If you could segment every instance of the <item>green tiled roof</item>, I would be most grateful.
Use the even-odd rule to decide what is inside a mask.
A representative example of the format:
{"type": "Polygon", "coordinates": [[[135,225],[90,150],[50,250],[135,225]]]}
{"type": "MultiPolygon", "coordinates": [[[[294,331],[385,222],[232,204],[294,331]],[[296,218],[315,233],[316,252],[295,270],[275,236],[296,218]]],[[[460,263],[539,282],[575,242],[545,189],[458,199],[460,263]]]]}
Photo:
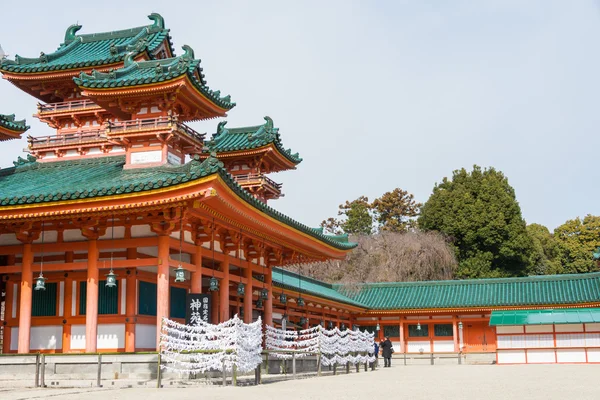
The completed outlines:
{"type": "Polygon", "coordinates": [[[308,294],[348,304],[360,307],[363,305],[334,289],[333,285],[329,284],[279,268],[273,268],[272,275],[272,281],[275,286],[304,294],[308,294]]]}
{"type": "Polygon", "coordinates": [[[7,206],[92,198],[146,191],[180,184],[218,173],[229,187],[243,200],[273,218],[335,248],[343,250],[354,248],[356,243],[343,242],[319,233],[266,205],[241,187],[225,170],[222,162],[212,156],[203,161],[196,155],[190,162],[181,166],[165,166],[124,170],[125,156],[117,156],[67,161],[58,161],[39,163],[29,155],[27,159],[19,158],[11,168],[0,169],[0,207],[7,206]]]}
{"type": "MultiPolygon", "coordinates": [[[[561,305],[600,302],[600,273],[540,276],[512,278],[443,281],[388,283],[370,283],[361,285],[358,294],[349,296],[369,309],[396,309],[400,310],[475,307],[529,306],[540,305],[561,305]]],[[[335,285],[336,290],[344,292],[344,285],[335,285]]]]}
{"type": "Polygon", "coordinates": [[[164,20],[159,14],[153,13],[149,17],[154,23],[150,25],[125,30],[102,33],[78,35],[75,33],[81,29],[81,25],[73,25],[67,29],[64,41],[55,52],[47,54],[42,53],[36,58],[26,58],[16,55],[14,61],[6,59],[0,62],[0,70],[13,73],[31,73],[86,68],[105,65],[123,61],[126,54],[131,53],[137,55],[145,51],[151,54],[166,40],[172,52],[172,45],[170,41],[169,30],[164,28],[164,20]]]}
{"type": "Polygon", "coordinates": [[[204,95],[220,107],[230,109],[235,106],[229,95],[221,98],[220,91],[212,91],[207,85],[199,65],[201,60],[195,59],[193,50],[187,45],[182,47],[185,52],[182,56],[167,59],[135,62],[133,58],[133,53],[128,54],[124,60],[124,67],[107,73],[94,71],[90,74],[81,72],[79,78],[74,78],[75,83],[82,88],[115,88],[128,87],[169,81],[180,77],[186,74],[197,89],[204,95]]]}
{"type": "Polygon", "coordinates": [[[557,309],[535,310],[519,310],[493,311],[491,315],[490,322],[490,326],[507,325],[533,325],[556,324],[600,323],[600,308],[579,308],[577,309],[557,309]]]}
{"type": "Polygon", "coordinates": [[[218,124],[217,133],[213,134],[211,140],[206,143],[206,153],[213,151],[219,153],[255,149],[273,143],[280,153],[294,164],[299,164],[302,160],[298,153],[294,153],[289,149],[284,148],[280,138],[279,129],[273,126],[273,120],[267,116],[263,118],[267,121],[263,125],[237,128],[225,128],[227,122],[223,121],[218,124]]]}
{"type": "Polygon", "coordinates": [[[6,115],[0,114],[0,126],[6,129],[13,131],[20,132],[24,132],[29,129],[29,125],[28,127],[25,120],[15,121],[15,114],[10,115],[6,115]]]}

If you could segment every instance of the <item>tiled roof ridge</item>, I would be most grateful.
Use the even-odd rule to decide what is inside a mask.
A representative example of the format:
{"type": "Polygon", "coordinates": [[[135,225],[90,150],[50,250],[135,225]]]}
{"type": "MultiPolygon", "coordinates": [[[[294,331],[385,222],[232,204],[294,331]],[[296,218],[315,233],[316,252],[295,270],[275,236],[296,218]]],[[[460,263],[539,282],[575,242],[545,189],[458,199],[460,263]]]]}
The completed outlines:
{"type": "Polygon", "coordinates": [[[326,287],[330,289],[335,289],[333,285],[329,283],[321,281],[317,279],[298,273],[282,268],[278,267],[273,267],[273,274],[279,274],[283,273],[288,275],[289,276],[302,278],[302,280],[311,282],[318,285],[326,287]]]}
{"type": "Polygon", "coordinates": [[[164,18],[159,13],[152,13],[147,17],[154,22],[149,25],[145,25],[121,30],[93,33],[77,35],[75,33],[83,27],[77,24],[69,27],[65,35],[65,44],[77,39],[78,38],[85,42],[97,41],[132,36],[136,39],[146,30],[146,34],[155,33],[165,30],[164,18]]]}
{"type": "MultiPolygon", "coordinates": [[[[501,283],[537,282],[550,281],[579,280],[585,280],[596,277],[600,279],[600,272],[592,272],[583,274],[566,274],[544,275],[538,275],[519,277],[493,278],[454,280],[417,281],[405,282],[371,282],[357,283],[356,285],[366,288],[388,287],[421,286],[432,286],[443,285],[447,286],[456,285],[485,285],[501,283]]],[[[335,289],[343,288],[346,284],[334,284],[335,289]]]]}
{"type": "Polygon", "coordinates": [[[24,132],[30,128],[26,123],[26,119],[20,120],[16,120],[15,114],[3,115],[5,114],[0,114],[0,125],[10,130],[24,132]]]}

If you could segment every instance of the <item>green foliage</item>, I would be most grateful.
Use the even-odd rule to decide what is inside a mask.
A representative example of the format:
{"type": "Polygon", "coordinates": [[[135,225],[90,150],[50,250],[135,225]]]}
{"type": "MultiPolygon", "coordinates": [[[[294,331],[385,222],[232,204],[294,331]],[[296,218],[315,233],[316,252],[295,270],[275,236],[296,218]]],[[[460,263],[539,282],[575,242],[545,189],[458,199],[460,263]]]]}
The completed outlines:
{"type": "Polygon", "coordinates": [[[421,204],[416,202],[413,195],[399,188],[397,188],[392,191],[386,193],[379,198],[373,201],[371,205],[376,219],[379,225],[381,230],[395,232],[404,232],[415,226],[413,218],[418,215],[421,204]]]}
{"type": "Polygon", "coordinates": [[[370,235],[373,230],[373,218],[371,214],[371,206],[367,197],[362,196],[352,201],[346,201],[346,203],[339,206],[338,216],[344,216],[345,218],[341,220],[332,218],[325,220],[321,223],[322,227],[329,232],[336,234],[343,232],[358,235],[370,235]]]}
{"type": "Polygon", "coordinates": [[[491,168],[483,170],[478,166],[474,166],[473,171],[469,172],[464,169],[454,171],[452,179],[444,178],[442,182],[436,185],[431,196],[422,207],[418,223],[422,230],[436,230],[449,236],[453,241],[459,262],[458,277],[476,278],[525,275],[529,268],[533,244],[526,230],[526,225],[521,215],[520,206],[516,200],[514,190],[509,184],[507,179],[501,172],[491,168]]]}
{"type": "Polygon", "coordinates": [[[533,248],[530,259],[530,275],[537,275],[558,274],[563,272],[561,261],[561,251],[560,244],[555,238],[553,234],[545,226],[538,224],[531,224],[527,226],[527,232],[532,240],[533,248]]]}
{"type": "Polygon", "coordinates": [[[588,215],[582,220],[578,218],[568,221],[555,229],[554,236],[559,244],[561,253],[562,273],[580,273],[591,272],[600,270],[596,262],[593,258],[593,253],[600,244],[600,217],[596,216],[588,215]]]}

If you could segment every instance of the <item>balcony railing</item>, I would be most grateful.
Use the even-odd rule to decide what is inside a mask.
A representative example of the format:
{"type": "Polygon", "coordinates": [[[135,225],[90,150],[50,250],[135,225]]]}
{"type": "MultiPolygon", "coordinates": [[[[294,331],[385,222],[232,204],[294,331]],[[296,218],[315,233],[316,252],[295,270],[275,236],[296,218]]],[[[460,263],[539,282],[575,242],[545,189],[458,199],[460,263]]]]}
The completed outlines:
{"type": "Polygon", "coordinates": [[[170,117],[157,117],[159,118],[138,119],[134,120],[111,122],[107,122],[107,133],[111,134],[128,133],[151,130],[158,130],[168,128],[173,128],[193,139],[202,143],[204,142],[205,134],[199,133],[183,123],[178,122],[176,118],[170,117]]]}
{"type": "Polygon", "coordinates": [[[270,186],[277,191],[281,191],[282,184],[275,182],[266,176],[261,174],[245,174],[241,175],[235,175],[234,177],[239,184],[243,186],[262,185],[266,185],[270,186]]]}
{"type": "Polygon", "coordinates": [[[102,141],[106,140],[106,136],[103,130],[95,130],[93,131],[89,131],[55,135],[51,136],[36,137],[28,136],[28,141],[31,149],[44,147],[55,146],[70,145],[82,143],[102,141]]]}
{"type": "Polygon", "coordinates": [[[87,98],[86,100],[82,100],[62,102],[58,103],[44,104],[38,103],[38,112],[41,113],[66,112],[75,110],[79,110],[89,108],[93,108],[100,107],[95,103],[87,98]]]}

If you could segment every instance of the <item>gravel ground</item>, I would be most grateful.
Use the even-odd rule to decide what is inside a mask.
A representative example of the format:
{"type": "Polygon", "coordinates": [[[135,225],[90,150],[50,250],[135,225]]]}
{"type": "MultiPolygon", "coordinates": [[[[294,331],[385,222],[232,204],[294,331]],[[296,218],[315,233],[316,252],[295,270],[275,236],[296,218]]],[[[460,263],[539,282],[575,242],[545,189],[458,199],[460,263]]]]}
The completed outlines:
{"type": "Polygon", "coordinates": [[[112,399],[143,400],[175,399],[180,400],[206,398],[213,400],[230,399],[259,400],[280,398],[285,399],[342,399],[347,400],[391,397],[406,399],[483,399],[488,400],[503,399],[574,399],[579,400],[600,399],[600,391],[598,379],[600,375],[600,365],[523,365],[403,366],[398,365],[391,368],[381,368],[374,372],[323,377],[281,382],[251,387],[202,387],[154,389],[148,388],[116,389],[44,389],[12,390],[0,389],[0,399],[7,400],[34,399],[38,398],[102,400],[112,399]]]}

